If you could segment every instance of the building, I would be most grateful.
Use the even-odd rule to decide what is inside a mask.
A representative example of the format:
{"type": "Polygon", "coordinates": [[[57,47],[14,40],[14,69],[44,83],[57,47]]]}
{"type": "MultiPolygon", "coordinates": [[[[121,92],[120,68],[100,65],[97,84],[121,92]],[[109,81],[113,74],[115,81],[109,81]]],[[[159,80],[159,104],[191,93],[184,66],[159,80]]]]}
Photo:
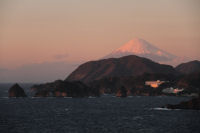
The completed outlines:
{"type": "Polygon", "coordinates": [[[166,82],[164,81],[156,80],[158,81],[146,81],[145,84],[146,85],[150,86],[154,88],[156,88],[160,86],[162,84],[166,82]]]}
{"type": "Polygon", "coordinates": [[[175,88],[175,89],[172,87],[164,89],[161,91],[164,93],[171,93],[176,94],[180,92],[184,91],[184,89],[175,88]]]}

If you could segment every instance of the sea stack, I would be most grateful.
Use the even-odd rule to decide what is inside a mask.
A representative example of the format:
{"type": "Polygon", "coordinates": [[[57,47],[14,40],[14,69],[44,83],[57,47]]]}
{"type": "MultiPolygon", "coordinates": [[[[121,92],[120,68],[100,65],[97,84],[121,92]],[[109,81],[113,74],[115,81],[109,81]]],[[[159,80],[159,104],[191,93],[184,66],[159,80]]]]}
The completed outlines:
{"type": "Polygon", "coordinates": [[[24,91],[23,88],[21,88],[17,83],[15,84],[9,89],[8,94],[9,92],[9,97],[26,97],[27,96],[24,91]]]}

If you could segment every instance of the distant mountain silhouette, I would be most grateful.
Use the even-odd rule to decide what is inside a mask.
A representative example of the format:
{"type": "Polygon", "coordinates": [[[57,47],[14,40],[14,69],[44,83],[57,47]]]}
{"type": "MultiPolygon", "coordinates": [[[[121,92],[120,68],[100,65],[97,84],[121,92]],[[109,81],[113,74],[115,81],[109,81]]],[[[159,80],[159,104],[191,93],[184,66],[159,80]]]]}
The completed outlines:
{"type": "Polygon", "coordinates": [[[68,81],[77,81],[79,80],[85,82],[90,82],[92,81],[101,79],[105,77],[114,77],[133,76],[137,76],[142,75],[145,73],[152,73],[171,74],[175,74],[177,73],[175,69],[172,66],[168,65],[159,64],[148,59],[141,57],[139,57],[134,55],[131,55],[123,57],[119,58],[116,58],[104,59],[96,61],[90,61],[85,63],[81,65],[65,79],[68,81]]]}
{"type": "Polygon", "coordinates": [[[183,74],[188,74],[196,72],[200,72],[200,61],[196,60],[195,61],[191,61],[186,63],[183,63],[177,66],[175,69],[179,72],[183,74]]]}

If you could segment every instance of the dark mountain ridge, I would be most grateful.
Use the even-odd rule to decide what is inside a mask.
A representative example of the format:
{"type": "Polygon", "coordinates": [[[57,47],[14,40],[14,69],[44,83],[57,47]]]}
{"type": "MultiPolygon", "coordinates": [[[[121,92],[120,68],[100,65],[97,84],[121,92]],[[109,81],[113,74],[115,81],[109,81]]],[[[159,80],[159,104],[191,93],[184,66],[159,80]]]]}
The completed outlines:
{"type": "MultiPolygon", "coordinates": [[[[161,90],[172,87],[175,88],[183,88],[184,91],[177,95],[181,95],[189,94],[193,93],[198,94],[200,86],[199,83],[200,76],[200,72],[191,73],[187,74],[177,72],[172,66],[160,64],[157,63],[145,58],[133,55],[117,58],[113,58],[87,62],[81,65],[73,72],[69,76],[65,81],[59,80],[49,83],[38,85],[33,86],[32,89],[35,93],[35,97],[46,97],[50,96],[61,97],[78,97],[99,96],[107,93],[112,94],[116,94],[116,96],[123,97],[130,95],[143,95],[147,96],[168,95],[176,95],[178,94],[166,94],[161,90]],[[157,88],[153,88],[144,84],[147,81],[157,81],[155,80],[167,81],[161,85],[157,88]]],[[[179,65],[182,66],[182,64],[179,65]]]]}
{"type": "Polygon", "coordinates": [[[133,55],[128,55],[130,56],[126,56],[119,58],[112,58],[95,61],[90,61],[85,63],[81,65],[66,78],[66,81],[78,81],[89,82],[107,77],[117,77],[136,76],[143,75],[144,73],[157,74],[155,73],[168,74],[177,74],[176,70],[171,66],[169,65],[160,64],[152,61],[152,60],[145,58],[133,55]]]}
{"type": "Polygon", "coordinates": [[[179,65],[175,68],[176,70],[177,71],[183,74],[188,74],[196,72],[200,72],[200,61],[196,60],[192,61],[186,63],[183,63],[179,65]]]}

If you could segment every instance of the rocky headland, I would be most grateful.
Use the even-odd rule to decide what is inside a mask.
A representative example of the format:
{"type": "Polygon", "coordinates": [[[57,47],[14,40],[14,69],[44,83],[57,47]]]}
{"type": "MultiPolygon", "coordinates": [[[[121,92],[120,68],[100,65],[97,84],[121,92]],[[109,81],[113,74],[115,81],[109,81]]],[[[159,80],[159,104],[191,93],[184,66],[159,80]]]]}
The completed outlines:
{"type": "Polygon", "coordinates": [[[196,110],[200,110],[200,97],[196,97],[198,98],[194,98],[188,101],[185,101],[175,105],[169,104],[168,104],[161,108],[175,109],[189,109],[196,110]]]}

